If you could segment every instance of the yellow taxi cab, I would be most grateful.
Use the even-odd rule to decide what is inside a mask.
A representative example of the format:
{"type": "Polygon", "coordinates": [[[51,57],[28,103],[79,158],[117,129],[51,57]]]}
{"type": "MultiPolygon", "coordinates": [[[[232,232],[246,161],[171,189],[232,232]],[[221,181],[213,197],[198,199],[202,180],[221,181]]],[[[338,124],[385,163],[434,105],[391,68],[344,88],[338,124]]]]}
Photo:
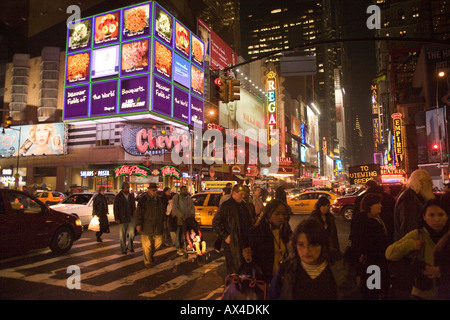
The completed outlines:
{"type": "Polygon", "coordinates": [[[191,197],[194,203],[195,209],[195,218],[198,223],[202,226],[212,226],[212,220],[218,208],[220,199],[222,195],[222,192],[216,191],[207,191],[201,192],[196,194],[191,197]]]}
{"type": "Polygon", "coordinates": [[[35,194],[35,197],[41,201],[45,204],[50,205],[56,204],[60,202],[66,198],[66,195],[63,193],[55,191],[42,191],[44,192],[39,192],[35,194]]]}
{"type": "Polygon", "coordinates": [[[292,210],[292,213],[296,214],[297,213],[307,214],[311,213],[314,209],[315,204],[319,198],[319,197],[324,196],[330,200],[330,204],[332,204],[334,200],[338,198],[339,196],[331,192],[322,190],[317,190],[315,191],[307,191],[300,194],[292,198],[287,199],[288,204],[292,210]]]}

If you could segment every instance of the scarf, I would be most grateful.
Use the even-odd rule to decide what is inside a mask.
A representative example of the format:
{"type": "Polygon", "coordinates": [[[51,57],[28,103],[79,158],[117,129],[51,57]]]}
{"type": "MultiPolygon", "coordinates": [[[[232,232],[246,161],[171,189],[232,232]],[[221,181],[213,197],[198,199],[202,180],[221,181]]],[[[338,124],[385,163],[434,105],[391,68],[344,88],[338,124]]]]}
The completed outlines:
{"type": "Polygon", "coordinates": [[[430,237],[435,244],[449,231],[449,225],[447,224],[442,230],[438,232],[434,230],[425,223],[424,225],[430,235],[430,237]]]}
{"type": "Polygon", "coordinates": [[[327,266],[327,262],[325,261],[319,265],[313,265],[307,264],[302,261],[301,262],[302,266],[308,275],[313,279],[317,278],[325,269],[327,266]]]}

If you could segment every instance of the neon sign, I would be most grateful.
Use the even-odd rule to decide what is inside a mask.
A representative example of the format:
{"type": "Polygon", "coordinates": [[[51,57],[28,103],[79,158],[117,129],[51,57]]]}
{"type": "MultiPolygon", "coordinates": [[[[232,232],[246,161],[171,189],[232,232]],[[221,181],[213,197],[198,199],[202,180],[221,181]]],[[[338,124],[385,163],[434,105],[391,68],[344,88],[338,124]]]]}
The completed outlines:
{"type": "Polygon", "coordinates": [[[169,175],[169,176],[173,176],[179,179],[180,179],[181,174],[179,170],[176,168],[172,166],[166,166],[161,169],[161,173],[163,177],[169,175]]]}
{"type": "Polygon", "coordinates": [[[267,90],[268,112],[268,120],[269,130],[268,145],[275,145],[277,142],[275,137],[276,133],[277,122],[277,118],[276,114],[277,110],[277,106],[276,99],[277,101],[276,90],[276,73],[270,71],[267,76],[267,90]]]}
{"type": "Polygon", "coordinates": [[[400,113],[396,113],[391,115],[393,119],[393,129],[394,137],[395,155],[402,155],[403,153],[403,146],[402,139],[403,141],[402,134],[402,122],[401,117],[402,119],[402,114],[400,113]]]}

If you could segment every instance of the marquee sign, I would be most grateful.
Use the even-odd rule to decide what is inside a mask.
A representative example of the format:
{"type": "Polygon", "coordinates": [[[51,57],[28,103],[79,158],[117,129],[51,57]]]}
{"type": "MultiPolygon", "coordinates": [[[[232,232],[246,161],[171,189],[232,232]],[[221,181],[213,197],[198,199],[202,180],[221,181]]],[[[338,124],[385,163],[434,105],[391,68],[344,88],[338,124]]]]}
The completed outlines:
{"type": "Polygon", "coordinates": [[[278,143],[276,139],[277,117],[277,107],[276,84],[276,72],[270,71],[267,75],[267,83],[266,87],[268,107],[268,125],[269,129],[268,138],[268,145],[274,145],[278,143]]]}
{"type": "Polygon", "coordinates": [[[403,145],[402,124],[402,114],[400,113],[396,113],[391,115],[393,119],[393,132],[394,138],[395,154],[396,156],[403,155],[403,145]]]}

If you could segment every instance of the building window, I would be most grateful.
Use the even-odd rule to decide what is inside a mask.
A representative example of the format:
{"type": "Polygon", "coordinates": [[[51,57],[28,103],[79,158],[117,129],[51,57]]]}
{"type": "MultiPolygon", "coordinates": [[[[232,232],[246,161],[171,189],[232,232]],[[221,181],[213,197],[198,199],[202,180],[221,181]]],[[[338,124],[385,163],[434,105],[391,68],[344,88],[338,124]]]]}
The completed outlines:
{"type": "Polygon", "coordinates": [[[113,145],[115,140],[115,127],[114,123],[103,123],[101,124],[97,124],[96,135],[96,146],[106,146],[113,145]]]}

